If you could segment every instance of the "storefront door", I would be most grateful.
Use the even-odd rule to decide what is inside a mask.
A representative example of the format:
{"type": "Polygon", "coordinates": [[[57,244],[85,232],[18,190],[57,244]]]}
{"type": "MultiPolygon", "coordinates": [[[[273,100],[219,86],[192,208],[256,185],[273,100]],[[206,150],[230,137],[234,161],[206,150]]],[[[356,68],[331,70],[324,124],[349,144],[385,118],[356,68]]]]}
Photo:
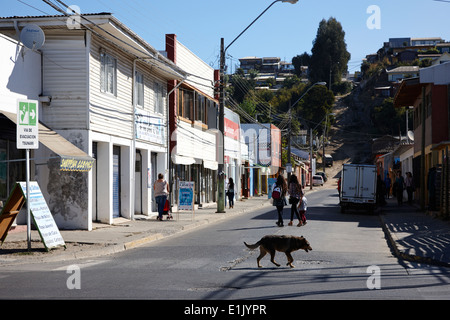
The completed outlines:
{"type": "Polygon", "coordinates": [[[120,217],[120,196],[121,198],[120,189],[120,147],[114,145],[113,150],[113,218],[117,218],[120,217]]]}

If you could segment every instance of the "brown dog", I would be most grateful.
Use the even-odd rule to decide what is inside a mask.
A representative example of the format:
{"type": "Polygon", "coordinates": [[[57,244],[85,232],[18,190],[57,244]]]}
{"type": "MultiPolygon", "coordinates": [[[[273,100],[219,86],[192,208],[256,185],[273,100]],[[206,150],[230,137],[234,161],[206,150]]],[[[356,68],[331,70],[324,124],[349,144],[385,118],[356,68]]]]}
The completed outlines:
{"type": "Polygon", "coordinates": [[[281,265],[274,261],[275,251],[285,252],[288,260],[287,266],[288,265],[293,268],[292,262],[294,261],[293,257],[291,256],[291,252],[301,249],[303,249],[307,252],[312,249],[308,241],[304,237],[300,237],[285,235],[265,235],[261,240],[254,244],[250,245],[244,242],[247,247],[252,250],[260,247],[260,254],[257,259],[257,263],[258,267],[263,267],[260,265],[260,261],[268,252],[272,258],[269,260],[277,266],[281,265]]]}

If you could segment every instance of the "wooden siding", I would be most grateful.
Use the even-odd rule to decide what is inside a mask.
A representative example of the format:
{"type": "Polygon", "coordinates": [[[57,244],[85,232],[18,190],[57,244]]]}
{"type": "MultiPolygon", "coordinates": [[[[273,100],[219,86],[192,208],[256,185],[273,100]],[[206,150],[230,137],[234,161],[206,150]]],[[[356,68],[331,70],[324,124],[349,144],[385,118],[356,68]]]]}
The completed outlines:
{"type": "Polygon", "coordinates": [[[180,121],[178,126],[177,131],[173,138],[177,138],[177,154],[189,157],[212,161],[216,161],[216,132],[212,131],[203,131],[199,129],[193,128],[190,124],[180,121]]]}
{"type": "Polygon", "coordinates": [[[187,48],[179,42],[177,42],[177,66],[189,73],[197,75],[202,78],[195,77],[191,77],[186,82],[204,93],[211,98],[215,97],[214,96],[214,90],[213,86],[214,80],[214,69],[198,57],[187,48]],[[190,80],[195,82],[188,81],[190,80]]]}
{"type": "Polygon", "coordinates": [[[93,35],[91,40],[90,61],[90,107],[90,124],[91,130],[99,132],[127,138],[132,138],[132,122],[133,118],[132,107],[132,58],[126,56],[116,48],[107,43],[102,41],[97,37],[93,35]],[[103,51],[117,60],[116,81],[116,91],[115,95],[108,93],[102,92],[100,84],[101,74],[101,68],[100,55],[103,51]]]}
{"type": "Polygon", "coordinates": [[[48,95],[52,97],[51,105],[43,107],[42,121],[55,130],[62,129],[87,129],[87,68],[85,38],[84,31],[63,32],[55,30],[50,32],[46,32],[46,44],[42,47],[43,55],[43,95],[48,95]]]}
{"type": "MultiPolygon", "coordinates": [[[[90,55],[90,90],[89,94],[90,98],[90,126],[91,130],[126,138],[132,139],[133,135],[133,65],[134,57],[120,50],[109,43],[94,35],[92,37],[90,55]],[[100,55],[102,51],[118,60],[117,61],[116,95],[102,92],[100,85],[100,74],[101,68],[100,55]]],[[[161,117],[165,126],[166,122],[167,105],[166,100],[167,88],[166,81],[155,76],[151,71],[151,67],[140,60],[136,62],[136,70],[144,75],[144,111],[152,116],[161,117]],[[155,98],[154,85],[155,81],[159,83],[163,89],[163,96],[164,114],[155,113],[155,98]]]]}

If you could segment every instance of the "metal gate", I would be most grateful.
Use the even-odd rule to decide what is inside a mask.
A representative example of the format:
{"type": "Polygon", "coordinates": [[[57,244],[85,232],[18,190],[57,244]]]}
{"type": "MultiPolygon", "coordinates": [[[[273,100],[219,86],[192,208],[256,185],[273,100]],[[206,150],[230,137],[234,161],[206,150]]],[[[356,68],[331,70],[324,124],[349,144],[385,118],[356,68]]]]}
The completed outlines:
{"type": "Polygon", "coordinates": [[[113,150],[113,218],[117,218],[120,217],[120,196],[121,192],[120,187],[120,147],[114,145],[113,150]]]}

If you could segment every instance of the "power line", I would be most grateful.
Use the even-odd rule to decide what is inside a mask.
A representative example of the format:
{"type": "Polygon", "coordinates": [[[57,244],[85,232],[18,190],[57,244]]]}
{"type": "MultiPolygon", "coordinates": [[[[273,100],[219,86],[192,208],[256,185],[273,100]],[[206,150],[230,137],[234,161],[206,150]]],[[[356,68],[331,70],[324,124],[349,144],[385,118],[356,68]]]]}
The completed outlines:
{"type": "MultiPolygon", "coordinates": [[[[114,35],[97,24],[86,18],[86,16],[80,14],[79,16],[90,24],[98,28],[120,42],[133,49],[145,55],[154,60],[163,62],[158,57],[159,54],[155,48],[155,54],[150,54],[149,52],[143,51],[139,48],[130,44],[114,35]]],[[[55,4],[51,3],[50,0],[41,0],[56,10],[64,14],[65,16],[69,16],[69,14],[65,12],[61,9],[55,6],[55,4]]],[[[191,73],[188,73],[183,70],[183,73],[185,73],[189,76],[195,77],[207,81],[211,81],[211,86],[208,88],[214,89],[214,85],[211,80],[191,73]]],[[[67,12],[71,11],[72,13],[77,14],[75,11],[61,0],[55,0],[66,8],[67,12]]],[[[90,28],[85,24],[80,23],[86,28],[100,37],[104,40],[109,41],[105,38],[97,32],[91,28],[90,28]]],[[[150,62],[154,67],[161,69],[159,66],[150,62]]],[[[130,52],[124,48],[120,48],[128,52],[130,52]]],[[[199,82],[195,84],[200,84],[199,82]]],[[[200,85],[207,86],[202,84],[200,85]]]]}

